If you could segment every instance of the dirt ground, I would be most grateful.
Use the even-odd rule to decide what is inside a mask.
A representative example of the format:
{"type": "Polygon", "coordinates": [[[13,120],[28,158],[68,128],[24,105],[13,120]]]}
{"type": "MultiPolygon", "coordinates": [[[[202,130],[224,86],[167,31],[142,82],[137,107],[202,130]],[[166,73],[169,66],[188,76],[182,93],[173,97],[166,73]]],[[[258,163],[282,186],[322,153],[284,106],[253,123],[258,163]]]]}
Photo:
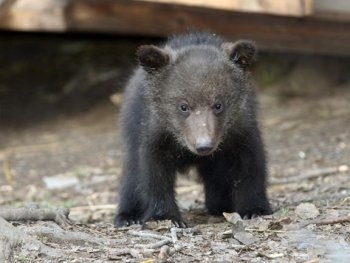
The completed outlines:
{"type": "Polygon", "coordinates": [[[116,229],[111,224],[115,211],[119,177],[121,173],[121,151],[117,120],[121,97],[119,92],[109,100],[104,100],[84,112],[58,117],[21,128],[1,126],[0,141],[0,212],[13,207],[69,208],[72,224],[57,224],[51,221],[11,221],[11,225],[60,253],[55,258],[47,254],[38,246],[27,248],[21,245],[14,246],[13,262],[212,262],[350,262],[350,103],[350,85],[346,84],[338,88],[327,87],[333,91],[322,94],[316,91],[305,96],[283,96],[273,88],[258,92],[261,108],[261,125],[269,158],[269,182],[268,192],[274,211],[274,215],[235,222],[226,218],[208,216],[204,207],[204,198],[201,184],[195,178],[179,177],[177,186],[178,202],[184,216],[190,227],[186,229],[174,229],[169,222],[150,222],[144,231],[138,226],[116,229]]]}

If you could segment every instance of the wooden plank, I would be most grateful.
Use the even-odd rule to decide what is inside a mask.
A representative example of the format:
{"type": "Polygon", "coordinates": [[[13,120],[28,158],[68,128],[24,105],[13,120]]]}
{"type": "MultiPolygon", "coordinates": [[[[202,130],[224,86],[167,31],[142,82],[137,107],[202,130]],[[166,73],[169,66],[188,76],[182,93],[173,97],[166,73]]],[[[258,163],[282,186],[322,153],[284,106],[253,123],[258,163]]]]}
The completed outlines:
{"type": "Polygon", "coordinates": [[[350,1],[346,0],[331,0],[333,1],[327,0],[316,0],[314,3],[314,10],[317,12],[322,12],[341,13],[350,13],[350,1]]]}
{"type": "Polygon", "coordinates": [[[0,28],[7,29],[23,30],[27,31],[29,30],[52,31],[62,31],[66,29],[64,9],[65,10],[67,1],[47,0],[6,0],[0,7],[0,28]]]}
{"type": "Polygon", "coordinates": [[[290,51],[325,54],[335,54],[350,55],[350,23],[317,19],[310,17],[301,18],[276,16],[260,14],[243,13],[194,7],[165,4],[158,4],[139,1],[126,1],[76,0],[68,6],[66,14],[69,19],[67,23],[69,30],[92,32],[106,32],[124,34],[155,36],[165,36],[183,32],[190,28],[210,30],[231,39],[246,38],[255,40],[263,50],[290,51]]]}
{"type": "Polygon", "coordinates": [[[333,1],[325,0],[318,0],[314,2],[314,16],[321,18],[330,20],[345,21],[350,21],[350,1],[346,0],[331,0],[333,1]]]}
{"type": "Polygon", "coordinates": [[[276,51],[289,51],[328,54],[350,55],[350,21],[337,21],[320,19],[312,16],[302,17],[291,17],[252,13],[246,13],[199,7],[141,1],[121,0],[67,0],[63,1],[51,0],[5,0],[6,8],[0,10],[0,29],[30,31],[69,32],[105,33],[112,34],[137,35],[164,37],[191,29],[204,29],[220,34],[231,40],[242,38],[248,38],[256,41],[261,49],[276,51]]]}
{"type": "Polygon", "coordinates": [[[145,1],[158,3],[175,4],[210,8],[217,9],[221,9],[231,11],[246,12],[261,13],[278,15],[297,16],[303,16],[312,14],[313,8],[313,0],[285,0],[281,1],[271,0],[209,0],[141,0],[145,1]]]}

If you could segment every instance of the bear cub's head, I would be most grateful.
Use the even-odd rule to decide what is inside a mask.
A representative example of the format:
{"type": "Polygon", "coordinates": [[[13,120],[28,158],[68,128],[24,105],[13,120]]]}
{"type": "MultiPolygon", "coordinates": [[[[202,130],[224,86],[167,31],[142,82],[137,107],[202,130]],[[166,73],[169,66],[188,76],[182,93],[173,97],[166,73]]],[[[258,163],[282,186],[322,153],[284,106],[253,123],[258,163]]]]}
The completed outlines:
{"type": "Polygon", "coordinates": [[[227,42],[219,46],[207,45],[196,45],[186,46],[180,49],[173,49],[168,46],[162,48],[151,45],[142,46],[138,49],[137,56],[145,75],[145,93],[151,108],[150,113],[153,123],[157,123],[165,130],[171,132],[178,142],[195,154],[201,156],[213,154],[224,140],[226,135],[238,128],[242,121],[247,122],[255,115],[254,94],[247,67],[255,61],[256,53],[255,45],[251,41],[241,40],[233,43],[227,42]]]}

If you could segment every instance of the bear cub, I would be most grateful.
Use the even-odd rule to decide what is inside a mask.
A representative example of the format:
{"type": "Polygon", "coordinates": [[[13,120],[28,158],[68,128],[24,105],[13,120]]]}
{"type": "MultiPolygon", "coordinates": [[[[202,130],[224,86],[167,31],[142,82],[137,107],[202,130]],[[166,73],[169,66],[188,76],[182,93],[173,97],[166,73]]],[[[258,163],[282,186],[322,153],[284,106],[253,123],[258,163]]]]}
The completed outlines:
{"type": "Polygon", "coordinates": [[[126,87],[121,113],[122,140],[125,152],[119,196],[119,205],[114,222],[115,226],[126,226],[136,223],[142,224],[151,219],[169,219],[178,227],[186,227],[176,202],[174,191],[176,172],[182,172],[191,167],[195,167],[204,184],[206,208],[211,215],[220,215],[224,212],[237,212],[243,217],[248,218],[272,213],[266,195],[266,163],[263,145],[257,121],[257,108],[254,88],[248,68],[256,59],[256,48],[253,42],[244,40],[233,42],[227,42],[221,38],[211,34],[196,32],[170,38],[163,46],[145,45],[138,48],[137,55],[139,65],[126,87]]]}

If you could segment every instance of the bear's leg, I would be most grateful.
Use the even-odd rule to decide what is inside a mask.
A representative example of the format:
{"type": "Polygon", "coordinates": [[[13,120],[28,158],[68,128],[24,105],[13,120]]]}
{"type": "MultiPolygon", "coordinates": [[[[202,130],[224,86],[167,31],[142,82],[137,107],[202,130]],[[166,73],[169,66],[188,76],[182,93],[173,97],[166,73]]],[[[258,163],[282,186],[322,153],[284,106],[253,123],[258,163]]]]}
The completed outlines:
{"type": "Polygon", "coordinates": [[[235,189],[235,194],[234,199],[235,205],[235,209],[243,218],[250,218],[261,215],[271,214],[272,212],[271,208],[266,196],[266,162],[263,147],[258,130],[254,132],[248,133],[248,131],[235,147],[238,149],[236,157],[237,161],[236,166],[233,171],[234,177],[237,181],[237,185],[235,189]]]}
{"type": "Polygon", "coordinates": [[[198,171],[204,182],[206,206],[210,214],[216,215],[220,215],[224,212],[230,212],[235,211],[239,213],[242,217],[249,218],[261,215],[271,214],[271,209],[266,196],[265,184],[266,176],[265,157],[261,142],[258,133],[249,137],[249,133],[245,133],[244,138],[240,138],[232,147],[228,146],[221,152],[201,162],[198,166],[198,171]]]}
{"type": "Polygon", "coordinates": [[[229,167],[219,160],[212,159],[204,162],[198,165],[197,168],[199,174],[203,180],[204,184],[205,194],[205,202],[209,213],[213,215],[222,215],[223,212],[234,212],[233,194],[232,179],[230,175],[226,172],[229,167]]]}
{"type": "Polygon", "coordinates": [[[141,191],[139,185],[139,181],[138,177],[139,169],[138,162],[137,158],[128,158],[128,154],[124,161],[123,173],[119,192],[119,204],[116,216],[114,220],[114,225],[118,227],[121,226],[126,226],[137,223],[140,223],[143,213],[144,209],[144,205],[142,201],[141,191]]]}
{"type": "Polygon", "coordinates": [[[142,157],[141,165],[142,179],[141,186],[142,184],[143,199],[146,200],[147,206],[144,214],[142,220],[143,223],[151,219],[161,220],[165,219],[169,219],[178,227],[186,227],[186,223],[182,219],[180,212],[175,200],[174,190],[176,171],[176,167],[173,161],[166,158],[160,154],[157,155],[153,149],[145,152],[142,157]]]}
{"type": "Polygon", "coordinates": [[[256,166],[252,165],[249,175],[240,174],[241,178],[240,183],[239,183],[235,192],[235,198],[234,196],[236,211],[244,218],[252,218],[261,215],[267,215],[272,213],[269,203],[266,196],[265,183],[261,178],[263,172],[256,166]],[[255,169],[258,168],[258,170],[255,169]]]}

